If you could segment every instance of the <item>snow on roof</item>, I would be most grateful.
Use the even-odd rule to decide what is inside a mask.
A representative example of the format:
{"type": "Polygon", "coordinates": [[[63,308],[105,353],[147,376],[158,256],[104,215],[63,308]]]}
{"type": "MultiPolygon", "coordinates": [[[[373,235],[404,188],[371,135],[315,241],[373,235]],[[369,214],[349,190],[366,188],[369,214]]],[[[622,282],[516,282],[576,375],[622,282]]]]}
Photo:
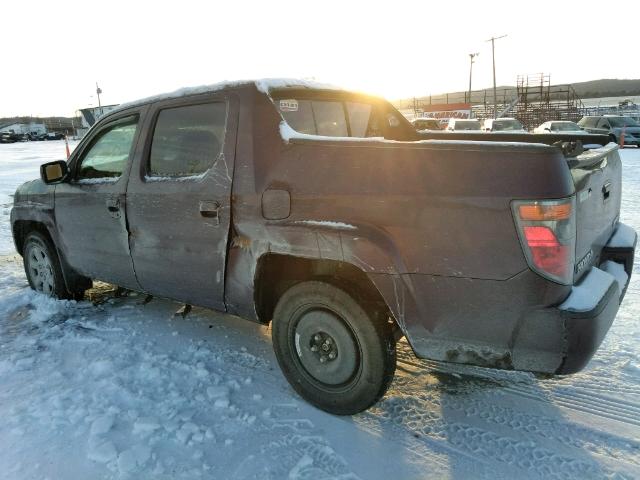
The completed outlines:
{"type": "Polygon", "coordinates": [[[271,90],[294,87],[312,89],[335,90],[343,90],[342,88],[332,85],[308,80],[288,78],[265,78],[267,79],[224,81],[213,84],[182,88],[174,91],[155,95],[124,103],[120,105],[109,113],[110,114],[129,108],[163,100],[214,92],[254,84],[259,91],[268,95],[271,90]]]}

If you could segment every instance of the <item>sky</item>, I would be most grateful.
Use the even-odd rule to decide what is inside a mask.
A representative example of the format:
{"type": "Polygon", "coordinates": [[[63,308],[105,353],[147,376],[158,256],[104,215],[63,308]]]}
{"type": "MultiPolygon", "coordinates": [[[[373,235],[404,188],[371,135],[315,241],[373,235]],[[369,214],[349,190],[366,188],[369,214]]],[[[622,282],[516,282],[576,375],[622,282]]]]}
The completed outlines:
{"type": "Polygon", "coordinates": [[[79,108],[97,105],[96,81],[102,90],[101,104],[119,103],[184,87],[230,80],[272,77],[309,78],[394,99],[466,90],[469,82],[469,53],[479,53],[473,71],[473,89],[492,87],[491,36],[508,36],[496,41],[496,76],[498,85],[515,84],[518,74],[549,73],[552,83],[569,83],[602,78],[640,78],[638,62],[630,56],[633,44],[616,44],[615,39],[625,37],[636,27],[621,28],[624,14],[637,10],[636,1],[618,1],[602,11],[593,1],[539,1],[526,3],[510,1],[332,1],[200,1],[70,0],[62,2],[31,0],[27,9],[18,1],[3,3],[0,27],[4,41],[0,83],[0,116],[26,115],[41,116],[56,115],[71,116],[79,108]]]}

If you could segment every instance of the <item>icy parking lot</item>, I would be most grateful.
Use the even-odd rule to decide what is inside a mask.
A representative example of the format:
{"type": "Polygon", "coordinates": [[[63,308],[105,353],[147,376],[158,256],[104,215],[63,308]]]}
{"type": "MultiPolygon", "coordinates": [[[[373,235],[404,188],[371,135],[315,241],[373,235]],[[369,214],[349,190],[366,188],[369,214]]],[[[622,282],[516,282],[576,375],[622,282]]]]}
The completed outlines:
{"type": "MultiPolygon", "coordinates": [[[[17,479],[196,479],[290,479],[557,478],[640,478],[640,273],[637,261],[625,301],[602,347],[583,373],[543,381],[527,374],[427,362],[416,359],[404,343],[400,345],[396,379],[384,400],[369,411],[351,418],[330,416],[308,405],[293,392],[279,370],[271,348],[270,329],[237,318],[197,308],[185,318],[173,315],[180,305],[162,299],[145,303],[142,295],[118,297],[105,286],[94,289],[82,303],[57,301],[30,292],[9,233],[10,194],[25,180],[37,177],[40,163],[64,156],[63,141],[0,145],[0,419],[0,478],[17,479]]],[[[622,220],[640,231],[640,149],[628,148],[621,151],[624,165],[622,220]]]]}

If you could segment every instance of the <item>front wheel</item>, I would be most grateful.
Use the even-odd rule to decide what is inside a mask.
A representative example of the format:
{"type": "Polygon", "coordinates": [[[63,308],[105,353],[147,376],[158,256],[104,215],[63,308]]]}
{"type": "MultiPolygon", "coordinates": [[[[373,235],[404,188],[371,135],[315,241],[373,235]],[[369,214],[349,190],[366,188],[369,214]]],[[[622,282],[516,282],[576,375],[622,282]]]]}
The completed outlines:
{"type": "Polygon", "coordinates": [[[309,280],[291,287],[280,299],[275,309],[272,333],[273,345],[279,365],[290,384],[303,398],[319,408],[333,414],[350,415],[367,409],[382,397],[390,385],[394,375],[396,364],[395,342],[392,330],[385,317],[366,312],[348,293],[327,283],[309,280]]]}
{"type": "Polygon", "coordinates": [[[33,290],[40,292],[52,297],[63,299],[81,299],[85,290],[80,290],[73,292],[68,292],[66,288],[62,271],[55,248],[51,242],[44,236],[37,232],[32,232],[26,236],[23,251],[23,260],[25,272],[30,286],[33,290]]]}

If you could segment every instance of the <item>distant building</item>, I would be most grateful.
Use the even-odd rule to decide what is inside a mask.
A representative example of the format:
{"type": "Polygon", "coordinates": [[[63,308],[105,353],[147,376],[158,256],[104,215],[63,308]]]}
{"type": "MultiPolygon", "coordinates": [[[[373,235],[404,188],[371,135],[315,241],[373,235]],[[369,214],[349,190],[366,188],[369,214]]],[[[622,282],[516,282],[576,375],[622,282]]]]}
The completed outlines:
{"type": "Polygon", "coordinates": [[[43,123],[31,122],[15,122],[8,124],[0,125],[0,133],[28,134],[39,135],[47,133],[47,129],[43,123]]]}
{"type": "Polygon", "coordinates": [[[84,108],[79,110],[80,114],[81,123],[81,127],[77,129],[78,133],[78,136],[82,137],[102,116],[111,111],[115,109],[119,105],[115,104],[113,105],[106,105],[99,107],[90,107],[84,108]]]}

